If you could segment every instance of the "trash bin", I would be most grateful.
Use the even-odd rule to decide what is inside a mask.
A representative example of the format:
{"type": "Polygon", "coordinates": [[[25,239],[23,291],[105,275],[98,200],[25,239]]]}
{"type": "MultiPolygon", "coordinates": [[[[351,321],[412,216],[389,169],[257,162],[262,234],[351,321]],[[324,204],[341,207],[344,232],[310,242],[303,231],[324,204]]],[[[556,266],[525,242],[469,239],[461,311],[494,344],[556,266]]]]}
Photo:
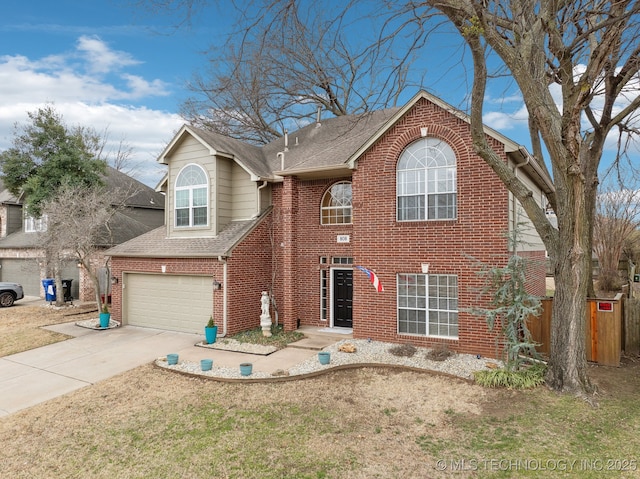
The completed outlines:
{"type": "Polygon", "coordinates": [[[63,279],[62,281],[61,279],[63,289],[64,299],[65,302],[71,302],[73,301],[72,292],[71,294],[72,283],[73,279],[63,279]]]}
{"type": "Polygon", "coordinates": [[[45,300],[50,302],[56,300],[56,296],[55,279],[51,278],[46,278],[42,280],[42,284],[44,289],[45,296],[45,300]]]}

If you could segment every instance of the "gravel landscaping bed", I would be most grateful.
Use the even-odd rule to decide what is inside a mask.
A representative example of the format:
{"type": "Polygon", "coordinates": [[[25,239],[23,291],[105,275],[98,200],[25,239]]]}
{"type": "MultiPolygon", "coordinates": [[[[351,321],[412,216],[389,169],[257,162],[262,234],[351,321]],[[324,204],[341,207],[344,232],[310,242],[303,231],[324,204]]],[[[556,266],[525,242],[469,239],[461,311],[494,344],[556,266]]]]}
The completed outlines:
{"type": "Polygon", "coordinates": [[[103,330],[116,328],[120,326],[119,322],[110,319],[109,326],[105,328],[100,327],[100,321],[98,318],[92,319],[87,320],[79,321],[75,323],[77,326],[89,329],[99,330],[103,330]]]}
{"type": "MultiPolygon", "coordinates": [[[[389,351],[399,345],[388,343],[357,339],[342,340],[322,350],[331,353],[330,363],[326,365],[320,364],[317,357],[313,357],[292,367],[287,371],[278,371],[274,374],[265,372],[255,371],[249,376],[241,376],[239,368],[217,367],[214,359],[213,368],[209,371],[201,371],[199,362],[181,361],[175,365],[168,365],[165,357],[156,360],[156,365],[167,369],[185,373],[200,375],[205,377],[235,379],[263,379],[281,376],[300,376],[331,369],[337,366],[353,364],[374,364],[404,366],[440,372],[466,379],[472,379],[475,371],[503,366],[499,361],[479,357],[467,354],[452,354],[444,360],[434,360],[429,358],[434,351],[429,348],[415,348],[414,354],[409,357],[393,354],[389,351]],[[351,345],[355,346],[356,352],[344,352],[339,349],[351,345]]],[[[252,346],[263,348],[264,346],[244,343],[246,352],[252,353],[252,346]]]]}
{"type": "Polygon", "coordinates": [[[211,349],[254,354],[261,355],[267,355],[279,350],[274,346],[264,345],[242,342],[232,339],[223,339],[211,344],[204,342],[197,343],[196,346],[211,349]]]}

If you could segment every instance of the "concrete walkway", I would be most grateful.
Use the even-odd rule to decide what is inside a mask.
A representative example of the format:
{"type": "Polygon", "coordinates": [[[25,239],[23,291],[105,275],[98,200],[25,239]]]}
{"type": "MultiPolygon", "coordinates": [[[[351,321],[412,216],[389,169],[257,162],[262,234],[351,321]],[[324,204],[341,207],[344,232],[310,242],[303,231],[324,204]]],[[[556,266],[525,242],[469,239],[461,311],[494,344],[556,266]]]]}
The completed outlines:
{"type": "Polygon", "coordinates": [[[320,333],[317,328],[307,328],[303,330],[307,338],[267,356],[262,356],[203,348],[194,345],[204,339],[203,335],[191,334],[128,326],[102,331],[78,327],[75,323],[65,323],[46,328],[74,337],[68,340],[16,354],[0,358],[0,417],[16,412],[98,382],[150,362],[169,353],[179,353],[180,360],[195,361],[215,355],[216,364],[225,367],[235,367],[251,358],[254,370],[271,373],[280,369],[286,370],[316,354],[319,349],[351,336],[320,333]]]}

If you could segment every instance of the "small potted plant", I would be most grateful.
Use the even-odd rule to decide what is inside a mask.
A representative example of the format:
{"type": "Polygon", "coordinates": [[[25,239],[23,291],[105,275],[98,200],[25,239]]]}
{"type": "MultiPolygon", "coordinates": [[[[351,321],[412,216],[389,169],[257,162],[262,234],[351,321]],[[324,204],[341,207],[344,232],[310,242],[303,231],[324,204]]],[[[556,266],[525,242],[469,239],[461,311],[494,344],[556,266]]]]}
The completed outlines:
{"type": "Polygon", "coordinates": [[[216,342],[217,335],[217,331],[218,327],[215,324],[212,316],[210,316],[210,318],[206,326],[205,327],[205,335],[206,343],[208,344],[212,344],[216,342]]]}
{"type": "Polygon", "coordinates": [[[106,303],[101,306],[101,310],[99,315],[100,327],[103,328],[108,328],[110,323],[110,313],[108,307],[106,303]]]}

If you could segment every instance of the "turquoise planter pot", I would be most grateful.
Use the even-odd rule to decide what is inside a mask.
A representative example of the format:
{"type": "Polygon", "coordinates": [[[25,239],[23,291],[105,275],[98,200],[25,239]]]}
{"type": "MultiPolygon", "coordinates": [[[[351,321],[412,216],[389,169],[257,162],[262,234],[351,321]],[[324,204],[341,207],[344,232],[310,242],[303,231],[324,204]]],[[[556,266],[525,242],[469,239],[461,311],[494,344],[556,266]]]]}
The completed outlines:
{"type": "Polygon", "coordinates": [[[216,342],[218,326],[215,326],[211,327],[205,327],[205,335],[206,343],[208,344],[212,344],[216,342]]]}
{"type": "Polygon", "coordinates": [[[176,365],[178,362],[179,355],[177,354],[167,354],[167,361],[168,365],[176,365]]]}
{"type": "Polygon", "coordinates": [[[110,323],[110,318],[111,314],[109,313],[99,313],[99,317],[100,327],[103,328],[108,328],[110,323]]]}
{"type": "Polygon", "coordinates": [[[330,353],[325,351],[322,351],[318,353],[318,357],[320,364],[325,365],[329,364],[330,362],[330,353]]]}
{"type": "Polygon", "coordinates": [[[201,370],[204,371],[208,371],[212,369],[213,361],[213,359],[202,359],[201,362],[201,370]]]}
{"type": "Polygon", "coordinates": [[[241,376],[247,376],[251,375],[252,371],[252,363],[241,363],[240,366],[240,372],[241,376]]]}

